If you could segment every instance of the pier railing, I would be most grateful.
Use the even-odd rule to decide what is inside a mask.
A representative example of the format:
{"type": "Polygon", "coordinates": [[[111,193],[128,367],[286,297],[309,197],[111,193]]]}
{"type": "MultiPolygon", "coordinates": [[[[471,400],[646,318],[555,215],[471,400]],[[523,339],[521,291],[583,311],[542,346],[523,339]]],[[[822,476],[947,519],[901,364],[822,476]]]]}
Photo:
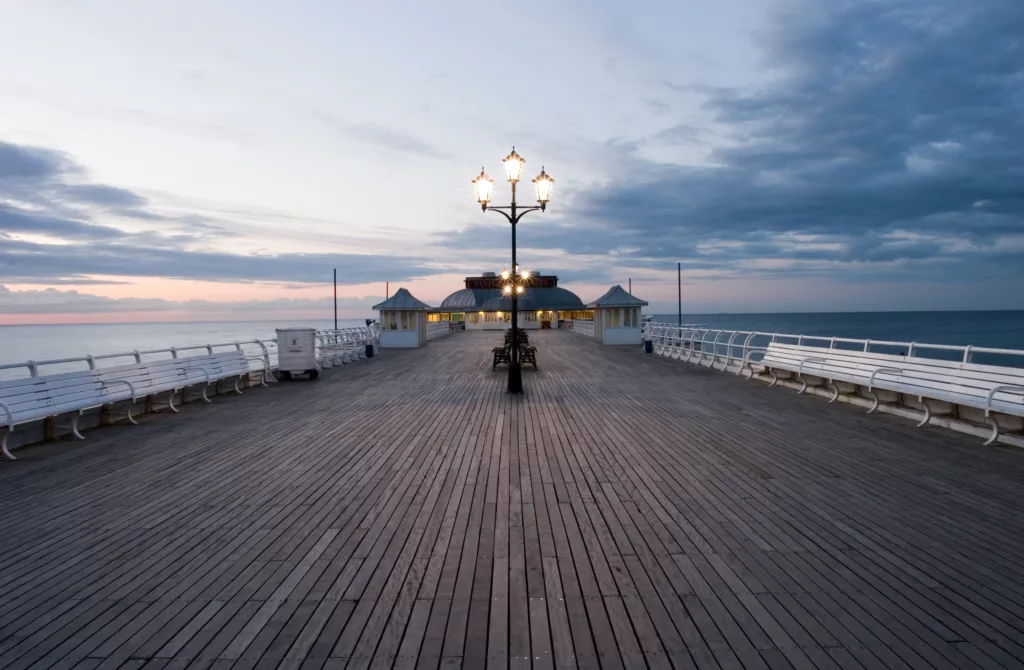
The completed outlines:
{"type": "Polygon", "coordinates": [[[593,320],[581,319],[573,319],[571,328],[572,332],[592,338],[594,337],[594,324],[593,320]]]}
{"type": "Polygon", "coordinates": [[[178,358],[206,353],[211,354],[234,349],[243,352],[254,371],[264,371],[268,373],[277,366],[277,346],[276,339],[256,339],[253,340],[141,350],[55,359],[33,360],[16,363],[0,364],[0,380],[39,376],[84,370],[93,370],[135,363],[178,358]]]}
{"type": "Polygon", "coordinates": [[[452,332],[452,327],[450,322],[446,321],[441,321],[437,322],[427,322],[427,341],[448,335],[452,332]]]}
{"type": "Polygon", "coordinates": [[[351,362],[365,357],[366,345],[371,344],[376,348],[379,341],[379,331],[376,326],[366,326],[321,330],[316,332],[316,361],[318,366],[322,368],[328,368],[351,362]]]}
{"type": "Polygon", "coordinates": [[[738,373],[760,359],[767,345],[775,342],[822,348],[826,350],[835,349],[893,354],[939,360],[969,362],[1012,367],[1024,367],[1024,350],[1003,349],[968,345],[953,345],[898,341],[893,341],[735,330],[713,329],[702,326],[649,323],[645,325],[645,339],[651,339],[654,353],[674,359],[738,373]]]}

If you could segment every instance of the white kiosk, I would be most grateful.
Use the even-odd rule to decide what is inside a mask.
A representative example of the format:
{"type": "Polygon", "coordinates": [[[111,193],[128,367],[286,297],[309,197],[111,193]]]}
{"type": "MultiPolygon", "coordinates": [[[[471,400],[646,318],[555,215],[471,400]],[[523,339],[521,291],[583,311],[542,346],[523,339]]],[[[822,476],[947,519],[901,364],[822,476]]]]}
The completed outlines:
{"type": "Polygon", "coordinates": [[[594,311],[594,340],[600,344],[611,345],[640,345],[642,336],[641,320],[641,308],[648,305],[648,303],[630,294],[619,285],[615,285],[599,298],[586,306],[594,311]]]}
{"type": "Polygon", "coordinates": [[[404,288],[400,288],[395,294],[385,301],[373,306],[373,309],[380,312],[380,348],[417,348],[427,345],[427,312],[431,307],[413,296],[404,288]]]}

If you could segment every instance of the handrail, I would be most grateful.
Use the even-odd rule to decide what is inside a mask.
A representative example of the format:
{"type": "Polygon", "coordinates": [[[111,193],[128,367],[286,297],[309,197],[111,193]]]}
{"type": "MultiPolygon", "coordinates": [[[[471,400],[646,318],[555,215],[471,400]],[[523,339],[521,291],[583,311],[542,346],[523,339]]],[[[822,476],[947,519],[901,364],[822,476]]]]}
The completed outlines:
{"type": "Polygon", "coordinates": [[[592,338],[594,337],[594,323],[592,319],[575,319],[571,321],[571,328],[572,332],[576,333],[592,338]]]}
{"type": "Polygon", "coordinates": [[[180,352],[202,350],[206,350],[209,354],[213,354],[215,349],[232,348],[237,351],[243,351],[242,346],[247,345],[254,345],[259,346],[264,355],[265,364],[270,366],[269,345],[276,345],[276,339],[256,339],[252,340],[200,345],[190,345],[182,347],[170,347],[161,349],[139,350],[64,358],[4,364],[0,364],[0,370],[15,370],[23,368],[28,370],[30,378],[35,378],[40,376],[39,368],[43,366],[84,363],[87,370],[99,369],[96,363],[100,361],[124,358],[134,359],[136,363],[141,362],[142,356],[152,356],[164,354],[169,354],[167,360],[176,360],[180,352]]]}
{"type": "Polygon", "coordinates": [[[927,354],[942,352],[957,352],[962,363],[970,363],[977,354],[1019,357],[1024,366],[1024,350],[987,347],[866,339],[722,329],[712,329],[692,324],[679,325],[647,321],[644,326],[644,337],[652,341],[655,352],[669,357],[708,364],[713,367],[717,365],[727,367],[739,363],[741,368],[748,364],[748,354],[756,340],[780,343],[785,342],[829,350],[876,352],[883,348],[904,350],[906,356],[944,360],[949,359],[927,354]]]}

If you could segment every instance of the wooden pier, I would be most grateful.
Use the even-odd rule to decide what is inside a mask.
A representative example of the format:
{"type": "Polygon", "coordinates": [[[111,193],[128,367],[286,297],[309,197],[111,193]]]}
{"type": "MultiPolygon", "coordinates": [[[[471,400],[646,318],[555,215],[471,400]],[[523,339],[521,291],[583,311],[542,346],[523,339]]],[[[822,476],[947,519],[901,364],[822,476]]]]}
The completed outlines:
{"type": "Polygon", "coordinates": [[[524,369],[525,396],[504,394],[506,371],[489,369],[500,333],[458,333],[419,350],[387,351],[379,358],[328,371],[316,382],[296,381],[185,406],[179,416],[144,416],[141,425],[91,429],[86,442],[58,442],[20,450],[18,463],[0,463],[0,668],[701,668],[1024,668],[1024,451],[978,446],[977,439],[857,409],[622,348],[600,347],[568,332],[536,331],[540,370],[524,369]]]}

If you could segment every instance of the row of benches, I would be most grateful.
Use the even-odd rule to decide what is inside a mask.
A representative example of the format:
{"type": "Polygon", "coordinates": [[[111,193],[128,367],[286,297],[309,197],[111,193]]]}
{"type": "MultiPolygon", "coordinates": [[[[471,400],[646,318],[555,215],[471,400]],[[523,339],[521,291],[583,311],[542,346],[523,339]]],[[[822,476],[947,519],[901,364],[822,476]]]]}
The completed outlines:
{"type": "Polygon", "coordinates": [[[985,445],[995,443],[1003,430],[1000,419],[1007,423],[1008,417],[1024,418],[1024,369],[970,362],[969,347],[961,361],[950,361],[903,354],[890,354],[866,350],[852,350],[774,341],[763,347],[749,346],[755,332],[713,331],[700,327],[651,324],[648,331],[654,353],[704,366],[744,373],[751,379],[756,375],[775,385],[783,375],[799,384],[798,393],[804,393],[812,384],[831,392],[830,402],[835,402],[841,394],[863,396],[871,403],[869,414],[876,411],[884,404],[879,392],[886,392],[899,405],[920,408],[919,426],[927,425],[937,415],[951,415],[969,423],[971,419],[960,414],[963,407],[977,410],[991,430],[985,445]]]}
{"type": "Polygon", "coordinates": [[[925,426],[938,411],[932,403],[946,403],[951,409],[942,413],[953,414],[958,406],[981,410],[992,431],[985,445],[993,444],[999,437],[1001,430],[996,414],[1024,417],[1024,369],[872,352],[830,349],[774,342],[765,347],[748,350],[745,361],[750,377],[754,375],[753,365],[757,365],[771,377],[770,385],[777,383],[779,371],[784,371],[802,385],[797,393],[804,393],[809,386],[808,377],[817,385],[831,388],[833,402],[838,399],[841,392],[838,384],[848,384],[864,391],[873,404],[868,413],[876,411],[881,403],[877,391],[885,391],[915,399],[923,411],[918,426],[925,426]],[[755,362],[752,358],[760,354],[760,360],[755,362]]]}
{"type": "Polygon", "coordinates": [[[318,350],[316,364],[322,368],[328,368],[353,362],[366,357],[366,346],[376,343],[377,333],[371,326],[325,331],[320,331],[316,334],[318,350]]]}
{"type": "Polygon", "coordinates": [[[184,357],[149,361],[138,360],[133,364],[0,381],[0,428],[3,432],[0,454],[9,459],[15,460],[7,445],[10,435],[18,426],[42,420],[55,420],[59,417],[70,417],[70,430],[76,439],[84,439],[79,430],[79,420],[85,411],[99,409],[105,411],[108,419],[116,415],[106,410],[118,404],[124,404],[124,418],[134,425],[133,409],[137,401],[147,399],[150,404],[158,401],[158,396],[166,393],[167,408],[176,413],[175,400],[178,392],[183,392],[182,402],[187,401],[188,388],[201,386],[203,401],[211,402],[206,392],[210,386],[224,380],[234,380],[234,391],[241,393],[239,385],[253,371],[249,362],[259,360],[262,366],[261,382],[265,387],[269,373],[269,362],[266,356],[249,356],[239,346],[236,350],[184,357]]]}

